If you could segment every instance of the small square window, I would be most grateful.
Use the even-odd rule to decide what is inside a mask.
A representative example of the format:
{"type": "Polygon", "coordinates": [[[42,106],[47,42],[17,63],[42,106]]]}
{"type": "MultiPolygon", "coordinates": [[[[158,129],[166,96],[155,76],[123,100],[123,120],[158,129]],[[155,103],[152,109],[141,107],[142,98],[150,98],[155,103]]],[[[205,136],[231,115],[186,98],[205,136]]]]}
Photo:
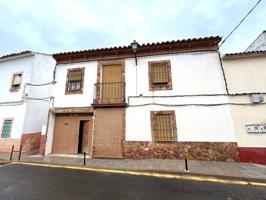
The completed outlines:
{"type": "Polygon", "coordinates": [[[168,60],[164,61],[155,61],[149,62],[149,82],[150,90],[170,90],[172,89],[171,70],[170,61],[168,60]]]}
{"type": "Polygon", "coordinates": [[[82,68],[77,68],[73,69],[69,69],[68,72],[67,76],[66,89],[65,93],[68,94],[81,94],[83,91],[84,72],[84,70],[86,69],[82,68]]]}
{"type": "Polygon", "coordinates": [[[169,76],[167,64],[163,63],[156,63],[158,64],[153,64],[151,68],[152,83],[155,84],[167,84],[169,80],[169,76]]]}
{"type": "Polygon", "coordinates": [[[158,142],[173,142],[177,141],[177,134],[175,118],[175,111],[152,111],[151,114],[151,119],[152,135],[153,141],[158,142]]]}
{"type": "Polygon", "coordinates": [[[10,138],[10,135],[13,121],[11,120],[5,120],[3,124],[1,136],[1,138],[10,138]]]}
{"type": "Polygon", "coordinates": [[[11,83],[11,87],[10,90],[12,91],[16,91],[20,89],[21,88],[22,80],[22,74],[21,72],[19,73],[14,73],[12,77],[11,83]]]}

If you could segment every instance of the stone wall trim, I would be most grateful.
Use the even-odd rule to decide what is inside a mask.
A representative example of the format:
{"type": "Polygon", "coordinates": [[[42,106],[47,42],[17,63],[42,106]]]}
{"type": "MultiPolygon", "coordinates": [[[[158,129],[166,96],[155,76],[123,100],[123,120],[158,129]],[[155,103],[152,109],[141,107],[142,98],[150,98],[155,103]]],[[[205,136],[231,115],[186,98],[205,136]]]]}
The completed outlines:
{"type": "Polygon", "coordinates": [[[124,151],[123,153],[123,157],[129,159],[184,159],[186,158],[192,160],[198,160],[219,161],[239,161],[239,152],[238,148],[237,143],[233,142],[185,142],[163,143],[157,143],[145,141],[123,141],[123,147],[124,151]]]}

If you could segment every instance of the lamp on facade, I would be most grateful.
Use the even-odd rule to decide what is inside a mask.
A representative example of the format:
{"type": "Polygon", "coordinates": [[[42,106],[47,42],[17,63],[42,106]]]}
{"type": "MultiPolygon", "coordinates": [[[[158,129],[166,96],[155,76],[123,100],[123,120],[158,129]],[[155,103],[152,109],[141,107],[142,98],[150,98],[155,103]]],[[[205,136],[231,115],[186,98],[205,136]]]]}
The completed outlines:
{"type": "Polygon", "coordinates": [[[135,63],[137,66],[137,58],[136,54],[138,49],[138,44],[135,39],[131,44],[132,49],[135,57],[135,63]]]}

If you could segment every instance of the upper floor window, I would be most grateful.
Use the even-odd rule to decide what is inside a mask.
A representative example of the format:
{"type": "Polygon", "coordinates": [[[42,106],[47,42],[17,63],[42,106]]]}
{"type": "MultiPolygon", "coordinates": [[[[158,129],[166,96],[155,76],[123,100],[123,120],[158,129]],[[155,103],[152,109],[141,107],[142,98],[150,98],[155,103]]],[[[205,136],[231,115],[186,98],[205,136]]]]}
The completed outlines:
{"type": "Polygon", "coordinates": [[[20,89],[21,88],[22,80],[22,74],[24,73],[20,72],[19,73],[15,73],[12,75],[11,86],[10,90],[12,91],[16,91],[20,89]]]}
{"type": "Polygon", "coordinates": [[[75,68],[73,69],[69,69],[67,75],[66,87],[65,92],[67,94],[81,94],[83,93],[83,89],[84,75],[85,68],[75,68]]]}
{"type": "Polygon", "coordinates": [[[148,63],[149,67],[149,87],[151,91],[156,90],[170,90],[172,89],[172,85],[171,68],[170,60],[166,60],[162,61],[153,61],[148,63]]]}
{"type": "Polygon", "coordinates": [[[10,135],[12,126],[13,120],[9,119],[8,119],[4,120],[4,121],[2,129],[1,138],[10,138],[10,135]]]}
{"type": "Polygon", "coordinates": [[[158,142],[173,142],[177,141],[177,133],[175,115],[175,111],[151,111],[151,121],[152,135],[153,141],[158,142]]]}

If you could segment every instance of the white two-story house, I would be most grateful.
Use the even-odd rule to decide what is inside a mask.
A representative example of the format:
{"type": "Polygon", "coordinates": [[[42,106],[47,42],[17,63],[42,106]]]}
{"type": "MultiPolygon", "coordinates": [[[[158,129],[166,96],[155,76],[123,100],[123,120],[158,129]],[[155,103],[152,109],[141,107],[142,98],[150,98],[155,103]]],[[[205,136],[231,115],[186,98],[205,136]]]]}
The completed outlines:
{"type": "Polygon", "coordinates": [[[239,154],[230,109],[224,73],[218,50],[219,37],[201,38],[139,45],[135,42],[128,46],[71,52],[61,53],[53,55],[56,61],[55,80],[52,91],[54,98],[54,103],[49,113],[49,119],[47,125],[47,138],[45,154],[66,154],[74,155],[85,152],[92,157],[133,158],[173,158],[180,159],[187,158],[194,159],[239,161],[239,154]]]}
{"type": "Polygon", "coordinates": [[[15,150],[19,149],[20,145],[23,145],[23,151],[29,153],[38,153],[43,151],[41,143],[45,145],[45,140],[44,133],[41,137],[42,128],[47,122],[48,112],[51,100],[51,88],[53,80],[53,73],[55,65],[54,59],[49,55],[37,53],[29,51],[25,51],[20,53],[7,55],[0,57],[0,139],[0,152],[9,152],[14,144],[15,150]]]}

